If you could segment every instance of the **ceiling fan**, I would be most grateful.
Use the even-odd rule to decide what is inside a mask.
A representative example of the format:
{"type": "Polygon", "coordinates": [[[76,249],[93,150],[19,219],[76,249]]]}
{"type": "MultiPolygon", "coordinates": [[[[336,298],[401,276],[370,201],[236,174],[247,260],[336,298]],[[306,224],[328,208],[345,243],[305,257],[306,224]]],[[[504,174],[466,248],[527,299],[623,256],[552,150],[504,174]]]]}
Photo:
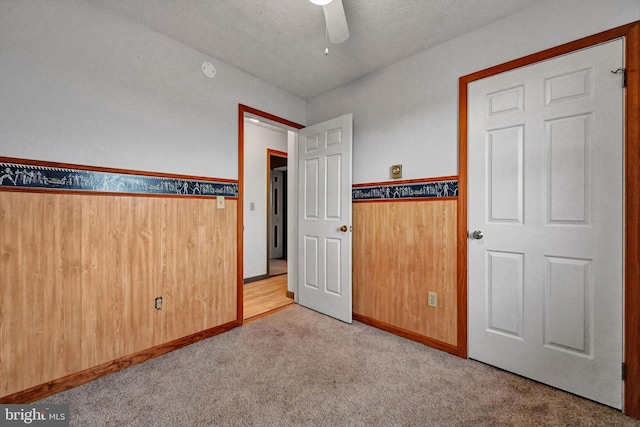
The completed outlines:
{"type": "Polygon", "coordinates": [[[349,37],[349,31],[347,23],[342,0],[309,0],[316,5],[321,5],[323,8],[326,24],[326,28],[329,41],[334,44],[344,43],[349,37]]]}

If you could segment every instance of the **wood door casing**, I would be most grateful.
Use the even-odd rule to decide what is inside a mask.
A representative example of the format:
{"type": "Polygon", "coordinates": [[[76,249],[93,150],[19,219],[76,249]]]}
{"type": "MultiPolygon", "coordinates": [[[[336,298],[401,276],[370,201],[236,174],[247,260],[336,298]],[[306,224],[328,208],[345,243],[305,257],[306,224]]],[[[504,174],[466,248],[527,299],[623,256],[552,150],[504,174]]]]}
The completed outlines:
{"type": "Polygon", "coordinates": [[[469,240],[469,355],[476,359],[617,408],[622,404],[622,265],[623,109],[621,79],[609,71],[622,66],[623,42],[619,39],[587,49],[476,81],[468,85],[469,138],[468,193],[469,230],[482,230],[484,238],[469,240]]]}
{"type": "Polygon", "coordinates": [[[625,63],[627,82],[625,97],[625,241],[625,281],[624,322],[626,378],[624,388],[624,413],[640,420],[640,309],[640,288],[634,285],[640,281],[640,24],[640,20],[632,23],[593,35],[464,76],[459,79],[459,193],[457,238],[458,254],[458,339],[461,357],[467,357],[467,217],[467,99],[467,86],[470,82],[578,50],[621,37],[625,38],[625,63]]]}

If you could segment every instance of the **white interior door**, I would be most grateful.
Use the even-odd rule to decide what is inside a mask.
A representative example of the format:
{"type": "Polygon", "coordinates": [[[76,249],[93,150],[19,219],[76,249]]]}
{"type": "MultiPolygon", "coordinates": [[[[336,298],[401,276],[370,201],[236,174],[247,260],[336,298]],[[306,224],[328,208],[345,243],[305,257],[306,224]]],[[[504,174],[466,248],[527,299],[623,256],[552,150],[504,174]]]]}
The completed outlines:
{"type": "Polygon", "coordinates": [[[351,224],[352,214],[351,197],[352,175],[352,115],[349,114],[299,130],[298,159],[299,176],[298,253],[299,271],[298,302],[302,305],[348,323],[352,323],[352,299],[351,276],[352,252],[351,224]]]}
{"type": "Polygon", "coordinates": [[[618,40],[471,83],[468,92],[469,127],[468,132],[468,226],[470,231],[468,277],[469,299],[469,357],[617,408],[622,406],[621,364],[622,360],[623,221],[623,93],[620,76],[609,72],[623,66],[623,41],[618,40]]]}

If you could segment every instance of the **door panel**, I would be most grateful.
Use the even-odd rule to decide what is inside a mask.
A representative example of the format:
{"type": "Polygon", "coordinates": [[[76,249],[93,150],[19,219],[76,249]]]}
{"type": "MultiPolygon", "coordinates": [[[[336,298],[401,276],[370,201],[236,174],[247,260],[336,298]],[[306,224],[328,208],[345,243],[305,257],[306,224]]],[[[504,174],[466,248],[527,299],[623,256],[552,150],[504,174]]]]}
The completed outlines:
{"type": "Polygon", "coordinates": [[[545,346],[560,350],[566,350],[584,355],[587,355],[591,345],[589,336],[594,327],[591,323],[593,314],[590,309],[593,305],[591,298],[590,274],[591,261],[585,260],[553,257],[547,256],[546,261],[545,306],[549,308],[545,309],[545,346]]]}
{"type": "Polygon", "coordinates": [[[318,271],[318,236],[304,236],[304,246],[303,244],[304,255],[303,259],[305,260],[303,271],[304,276],[303,281],[304,287],[311,288],[316,290],[319,288],[318,271]]]}
{"type": "Polygon", "coordinates": [[[488,132],[488,147],[489,153],[486,159],[489,180],[488,185],[489,191],[488,196],[490,201],[487,205],[489,209],[488,218],[493,222],[522,223],[524,193],[523,188],[523,165],[523,144],[524,130],[522,125],[488,132]]]}
{"type": "Polygon", "coordinates": [[[299,217],[299,241],[300,259],[304,260],[300,275],[300,284],[298,288],[299,304],[349,323],[352,321],[351,262],[351,161],[352,139],[352,115],[347,115],[300,130],[299,135],[300,150],[299,155],[300,177],[299,198],[302,202],[299,217]]]}
{"type": "Polygon", "coordinates": [[[623,42],[618,40],[484,79],[469,84],[468,187],[469,231],[482,230],[483,238],[469,241],[469,357],[476,359],[617,408],[622,406],[621,364],[622,360],[623,156],[623,94],[619,77],[609,72],[623,66],[623,42]]]}
{"type": "Polygon", "coordinates": [[[591,210],[589,197],[591,193],[590,183],[591,179],[591,169],[590,164],[591,150],[588,130],[592,128],[591,113],[572,117],[550,120],[545,123],[545,148],[547,171],[546,180],[548,184],[546,204],[549,208],[547,218],[547,223],[570,223],[588,225],[589,221],[588,217],[591,210]],[[580,189],[580,191],[566,191],[567,188],[580,189]]]}
{"type": "Polygon", "coordinates": [[[523,335],[523,297],[524,293],[523,270],[524,259],[523,254],[492,251],[486,251],[488,300],[487,313],[487,329],[521,339],[523,335]]]}
{"type": "Polygon", "coordinates": [[[301,198],[304,202],[303,206],[304,218],[308,220],[313,219],[319,219],[319,198],[319,158],[313,158],[308,160],[305,160],[303,168],[305,178],[303,182],[304,187],[304,198],[301,198]]]}

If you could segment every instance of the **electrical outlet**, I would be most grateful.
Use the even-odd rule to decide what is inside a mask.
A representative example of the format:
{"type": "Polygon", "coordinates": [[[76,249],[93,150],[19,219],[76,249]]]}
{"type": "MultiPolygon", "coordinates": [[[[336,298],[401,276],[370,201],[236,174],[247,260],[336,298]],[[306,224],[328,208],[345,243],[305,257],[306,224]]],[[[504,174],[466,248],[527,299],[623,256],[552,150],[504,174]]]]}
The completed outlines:
{"type": "Polygon", "coordinates": [[[433,292],[428,292],[428,306],[433,307],[437,307],[437,293],[433,292]]]}
{"type": "Polygon", "coordinates": [[[156,310],[160,310],[162,307],[163,298],[161,297],[156,297],[155,300],[155,304],[154,306],[156,310]]]}

